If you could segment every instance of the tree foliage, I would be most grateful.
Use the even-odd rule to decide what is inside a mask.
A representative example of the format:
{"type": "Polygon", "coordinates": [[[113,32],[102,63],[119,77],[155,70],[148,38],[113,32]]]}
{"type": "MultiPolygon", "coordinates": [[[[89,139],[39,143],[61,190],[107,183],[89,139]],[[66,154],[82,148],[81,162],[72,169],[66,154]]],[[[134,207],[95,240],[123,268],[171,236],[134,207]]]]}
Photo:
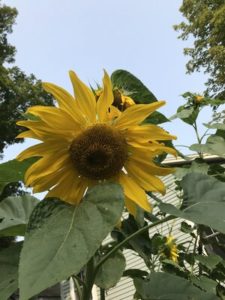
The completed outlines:
{"type": "Polygon", "coordinates": [[[207,82],[207,92],[215,96],[223,98],[225,97],[225,22],[225,4],[224,0],[183,0],[180,10],[186,20],[175,26],[175,30],[181,31],[179,38],[185,40],[190,37],[194,38],[193,47],[185,48],[183,52],[191,58],[186,65],[188,73],[201,70],[202,67],[205,72],[209,74],[210,76],[207,82]]]}
{"type": "Polygon", "coordinates": [[[8,42],[8,34],[12,33],[12,28],[15,23],[15,21],[17,14],[17,10],[8,6],[2,4],[0,0],[0,125],[1,129],[0,144],[0,152],[1,154],[6,146],[15,143],[21,142],[21,140],[15,138],[19,132],[19,128],[15,125],[16,120],[20,119],[22,114],[29,106],[38,104],[45,105],[52,105],[53,103],[52,97],[44,92],[41,86],[41,81],[36,79],[33,74],[27,75],[18,67],[14,65],[10,68],[8,64],[11,64],[15,62],[15,58],[16,48],[8,42]]]}

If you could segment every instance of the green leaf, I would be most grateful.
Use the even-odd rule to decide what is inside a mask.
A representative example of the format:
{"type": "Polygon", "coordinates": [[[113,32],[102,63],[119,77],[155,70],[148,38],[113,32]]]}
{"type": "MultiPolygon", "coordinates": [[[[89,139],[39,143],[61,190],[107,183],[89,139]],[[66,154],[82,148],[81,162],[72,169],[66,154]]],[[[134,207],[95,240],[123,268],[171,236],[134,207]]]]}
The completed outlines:
{"type": "Polygon", "coordinates": [[[197,173],[206,174],[208,173],[209,165],[205,163],[201,162],[193,161],[190,167],[182,167],[184,168],[177,167],[176,170],[175,174],[174,174],[177,179],[180,180],[186,175],[190,173],[196,172],[197,173]]]}
{"type": "Polygon", "coordinates": [[[211,293],[216,294],[216,290],[217,282],[205,276],[201,276],[197,277],[191,276],[190,278],[193,284],[197,286],[203,290],[211,293]]]}
{"type": "Polygon", "coordinates": [[[211,135],[207,140],[206,144],[194,144],[189,147],[190,150],[204,153],[208,153],[216,155],[223,157],[225,157],[225,140],[223,137],[215,135],[211,135]]]}
{"type": "Polygon", "coordinates": [[[185,233],[189,234],[195,230],[196,228],[183,221],[182,223],[181,221],[181,226],[180,230],[185,233]]]}
{"type": "Polygon", "coordinates": [[[186,107],[183,105],[177,109],[177,113],[170,118],[170,120],[172,120],[178,118],[179,118],[186,123],[190,125],[191,125],[195,122],[197,118],[199,113],[199,109],[195,107],[186,107]]]}
{"type": "Polygon", "coordinates": [[[119,221],[124,207],[122,188],[116,184],[102,184],[94,187],[89,190],[81,203],[77,206],[68,205],[62,202],[57,203],[52,200],[45,200],[44,216],[42,219],[38,204],[31,217],[34,225],[29,227],[25,240],[21,255],[19,274],[20,300],[26,300],[48,287],[67,278],[73,274],[79,273],[82,267],[87,263],[97,250],[103,240],[107,235],[119,221]],[[47,215],[48,211],[47,206],[48,202],[50,207],[49,215],[47,215]]]}
{"type": "MultiPolygon", "coordinates": [[[[151,256],[151,241],[149,237],[149,235],[147,231],[145,231],[132,239],[124,246],[131,249],[132,249],[138,253],[144,260],[149,260],[149,256],[151,256]]],[[[143,224],[143,226],[140,226],[132,215],[128,215],[130,216],[122,221],[120,231],[116,231],[112,233],[113,238],[117,239],[119,241],[123,240],[126,236],[127,237],[135,232],[146,224],[143,224]]]]}
{"type": "Polygon", "coordinates": [[[33,158],[31,159],[25,160],[22,162],[20,162],[16,160],[11,160],[7,162],[0,164],[0,193],[3,189],[7,184],[12,182],[23,181],[25,172],[28,168],[35,160],[33,158]]]}
{"type": "Polygon", "coordinates": [[[181,183],[184,191],[184,201],[182,206],[182,210],[177,209],[176,207],[170,204],[162,203],[160,204],[160,208],[162,212],[167,213],[185,219],[189,220],[197,224],[201,224],[212,227],[222,233],[225,233],[225,219],[224,215],[225,207],[225,183],[219,181],[209,176],[201,174],[196,173],[192,173],[185,176],[181,183]]]}
{"type": "MultiPolygon", "coordinates": [[[[111,77],[112,83],[114,88],[117,88],[122,91],[122,93],[130,97],[138,104],[147,104],[155,102],[157,100],[153,93],[137,78],[133,75],[127,71],[123,70],[117,70],[112,73],[111,77]]],[[[162,114],[158,112],[153,112],[151,116],[147,118],[145,122],[155,124],[160,124],[168,121],[168,119],[162,114]]]]}
{"type": "Polygon", "coordinates": [[[156,233],[151,239],[150,243],[151,247],[151,253],[155,255],[156,255],[160,252],[162,248],[165,244],[165,240],[167,239],[160,234],[156,233]]]}
{"type": "Polygon", "coordinates": [[[99,287],[104,289],[108,289],[114,286],[115,286],[122,276],[126,266],[126,261],[124,256],[122,252],[118,251],[112,255],[108,258],[104,264],[102,264],[98,271],[95,281],[95,284],[99,287]]]}
{"type": "Polygon", "coordinates": [[[202,291],[193,285],[187,280],[185,279],[171,274],[155,272],[150,275],[149,280],[145,280],[138,278],[134,278],[134,284],[136,288],[138,293],[142,298],[140,299],[147,300],[156,300],[160,299],[171,300],[213,300],[220,299],[213,294],[202,291]]]}
{"type": "Polygon", "coordinates": [[[221,165],[217,163],[211,163],[209,168],[208,175],[210,175],[219,180],[224,182],[225,180],[225,168],[221,165]]]}
{"type": "Polygon", "coordinates": [[[204,124],[207,128],[214,129],[225,130],[225,124],[223,123],[212,123],[214,124],[207,123],[209,124],[204,124]]]}
{"type": "Polygon", "coordinates": [[[185,108],[185,106],[180,106],[177,111],[178,112],[169,119],[172,120],[178,118],[182,118],[180,119],[187,118],[193,113],[194,110],[194,107],[191,107],[185,108]]]}
{"type": "Polygon", "coordinates": [[[211,271],[221,262],[222,262],[223,259],[220,257],[216,255],[211,254],[211,255],[208,256],[198,255],[195,256],[196,260],[197,260],[203,265],[209,269],[211,271]]]}
{"type": "Polygon", "coordinates": [[[11,245],[7,248],[3,250],[0,251],[0,264],[1,268],[0,277],[0,299],[3,300],[8,300],[11,295],[17,290],[18,286],[18,270],[19,258],[22,245],[22,242],[18,242],[20,243],[15,243],[11,245]]]}
{"type": "Polygon", "coordinates": [[[30,215],[34,208],[40,201],[35,198],[26,194],[22,196],[14,196],[6,198],[0,203],[0,236],[24,236],[28,222],[30,215]]]}

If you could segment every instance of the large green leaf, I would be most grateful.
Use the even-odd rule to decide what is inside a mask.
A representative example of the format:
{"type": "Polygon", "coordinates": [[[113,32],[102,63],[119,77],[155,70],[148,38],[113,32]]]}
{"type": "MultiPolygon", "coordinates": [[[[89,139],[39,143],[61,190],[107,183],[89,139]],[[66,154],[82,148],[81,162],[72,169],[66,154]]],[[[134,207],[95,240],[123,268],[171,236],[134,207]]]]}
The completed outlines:
{"type": "Polygon", "coordinates": [[[223,157],[225,157],[225,140],[223,137],[215,135],[211,135],[207,140],[206,144],[192,144],[189,148],[190,150],[204,153],[208,153],[216,155],[223,157]]]}
{"type": "Polygon", "coordinates": [[[7,236],[13,236],[24,235],[26,230],[26,226],[27,226],[30,215],[34,208],[40,201],[32,196],[28,195],[24,195],[22,196],[12,196],[5,199],[0,203],[0,235],[7,236]]]}
{"type": "MultiPolygon", "coordinates": [[[[119,221],[124,207],[122,188],[116,184],[102,184],[94,187],[88,191],[80,205],[76,206],[68,205],[62,202],[57,205],[57,202],[52,200],[44,200],[45,205],[43,219],[38,205],[30,219],[32,220],[25,238],[24,246],[22,250],[19,274],[20,300],[26,300],[48,287],[72,275],[78,273],[94,254],[103,240],[107,235],[119,221]],[[48,202],[50,210],[48,210],[48,202]]],[[[40,208],[44,205],[40,203],[40,208]]]]}
{"type": "Polygon", "coordinates": [[[147,300],[156,300],[160,299],[171,300],[215,300],[219,298],[212,293],[209,293],[202,291],[193,285],[186,279],[170,274],[156,272],[151,274],[149,280],[144,280],[139,278],[135,278],[134,281],[135,286],[138,293],[142,298],[140,299],[147,300]]]}
{"type": "Polygon", "coordinates": [[[0,299],[2,300],[6,300],[17,290],[18,286],[18,270],[19,258],[22,245],[22,242],[18,242],[20,243],[15,243],[11,245],[7,248],[3,250],[0,251],[0,264],[1,268],[0,277],[0,299]]]}
{"type": "Polygon", "coordinates": [[[115,286],[122,276],[126,266],[126,261],[124,256],[122,252],[121,251],[117,251],[117,252],[109,257],[104,264],[102,264],[98,271],[95,281],[95,284],[101,288],[106,289],[108,289],[114,286],[115,286]]]}
{"type": "Polygon", "coordinates": [[[185,176],[181,183],[184,191],[184,199],[183,204],[180,210],[171,204],[161,203],[160,206],[161,211],[182,218],[192,221],[197,224],[201,224],[212,227],[216,230],[220,231],[221,233],[225,233],[225,218],[224,214],[225,208],[225,183],[217,180],[209,176],[198,173],[192,173],[185,176]]]}
{"type": "Polygon", "coordinates": [[[24,177],[24,175],[29,166],[34,162],[34,158],[26,160],[20,162],[16,160],[11,160],[7,162],[0,164],[0,193],[4,186],[12,182],[23,181],[24,177]]]}
{"type": "MultiPolygon", "coordinates": [[[[121,90],[123,94],[124,94],[130,97],[138,104],[146,104],[155,102],[157,100],[153,93],[137,78],[133,75],[127,71],[123,70],[117,70],[112,73],[111,77],[112,83],[114,88],[117,88],[121,90]]],[[[150,117],[146,119],[146,123],[147,122],[155,124],[160,124],[168,121],[168,119],[162,114],[158,112],[153,112],[150,117]]]]}

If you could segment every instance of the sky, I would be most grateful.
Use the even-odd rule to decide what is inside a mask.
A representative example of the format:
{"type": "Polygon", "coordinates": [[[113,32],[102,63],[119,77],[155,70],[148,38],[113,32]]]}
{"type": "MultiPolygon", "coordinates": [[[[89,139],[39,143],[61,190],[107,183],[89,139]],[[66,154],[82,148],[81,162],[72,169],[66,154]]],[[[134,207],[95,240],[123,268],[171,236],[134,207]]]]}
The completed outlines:
{"type": "MultiPolygon", "coordinates": [[[[173,25],[180,23],[183,19],[179,10],[182,0],[112,0],[40,0],[36,1],[16,0],[6,0],[2,2],[17,9],[19,13],[12,33],[9,38],[11,44],[15,45],[17,50],[16,63],[26,74],[32,73],[39,79],[57,84],[72,92],[72,87],[68,75],[69,70],[74,70],[84,82],[94,84],[101,81],[103,74],[103,69],[107,70],[110,74],[117,69],[124,69],[134,74],[152,91],[159,100],[166,100],[167,104],[160,111],[169,117],[175,113],[178,106],[184,104],[181,96],[184,92],[189,91],[201,94],[205,88],[204,83],[206,79],[203,73],[187,75],[185,65],[188,60],[183,54],[183,48],[192,45],[192,40],[184,41],[178,39],[178,33],[174,31],[173,25]]],[[[178,138],[174,145],[189,145],[195,141],[193,130],[178,119],[169,123],[165,123],[163,127],[178,138]]],[[[27,142],[20,145],[11,146],[6,149],[4,156],[5,161],[13,158],[31,143],[27,142]]],[[[211,117],[206,111],[200,118],[204,122],[211,117]]],[[[186,148],[178,148],[186,153],[186,148]]]]}

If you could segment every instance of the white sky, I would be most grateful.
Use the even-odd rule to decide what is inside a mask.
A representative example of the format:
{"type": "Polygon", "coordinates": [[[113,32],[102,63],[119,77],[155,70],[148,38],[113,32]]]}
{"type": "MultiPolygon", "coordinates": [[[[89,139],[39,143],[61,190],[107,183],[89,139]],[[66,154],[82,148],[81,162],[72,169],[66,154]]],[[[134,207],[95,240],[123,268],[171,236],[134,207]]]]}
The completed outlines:
{"type": "MultiPolygon", "coordinates": [[[[205,79],[203,74],[185,75],[185,64],[188,58],[183,56],[183,47],[191,45],[191,41],[184,42],[177,39],[178,34],[173,30],[172,26],[179,23],[182,19],[179,9],[182,2],[181,0],[93,0],[7,0],[2,3],[18,8],[19,13],[13,33],[10,37],[10,42],[17,47],[16,64],[28,74],[32,73],[41,80],[55,83],[62,86],[72,92],[67,70],[74,69],[85,83],[101,82],[104,67],[110,74],[117,69],[125,69],[137,76],[159,99],[167,100],[167,105],[160,110],[168,117],[174,114],[178,106],[184,103],[180,95],[187,91],[201,93],[204,89],[204,83],[205,79]]],[[[174,143],[188,145],[195,142],[193,131],[180,120],[162,125],[165,129],[178,136],[178,140],[174,143]]],[[[5,160],[14,158],[27,144],[9,147],[5,153],[5,160]]],[[[202,120],[206,121],[209,115],[203,112],[202,120]]],[[[181,150],[188,151],[182,148],[178,148],[181,150]]]]}

